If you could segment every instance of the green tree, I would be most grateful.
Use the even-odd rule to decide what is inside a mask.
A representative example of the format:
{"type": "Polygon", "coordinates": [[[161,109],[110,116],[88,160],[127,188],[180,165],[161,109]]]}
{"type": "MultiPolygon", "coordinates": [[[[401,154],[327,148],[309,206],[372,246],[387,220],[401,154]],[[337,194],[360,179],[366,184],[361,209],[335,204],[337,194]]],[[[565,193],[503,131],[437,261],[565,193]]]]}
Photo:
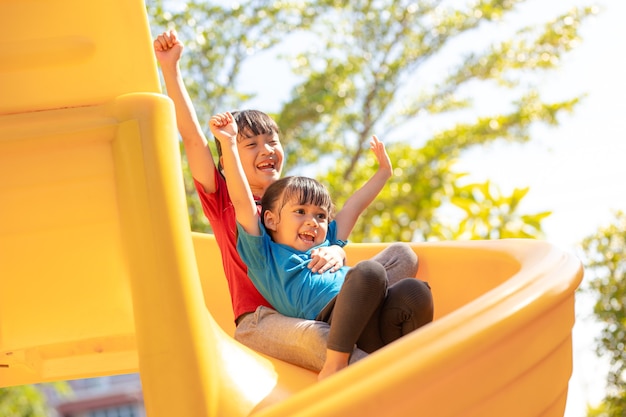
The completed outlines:
{"type": "Polygon", "coordinates": [[[70,391],[69,385],[64,382],[57,382],[57,383],[38,385],[25,385],[0,388],[0,416],[7,417],[46,417],[51,415],[51,411],[48,405],[46,396],[43,390],[46,389],[51,392],[55,392],[58,395],[67,395],[70,391]]]}
{"type": "Polygon", "coordinates": [[[625,415],[626,411],[626,303],[626,212],[616,212],[613,221],[607,226],[599,228],[597,232],[583,240],[584,262],[588,286],[587,290],[592,292],[597,300],[594,306],[594,316],[603,325],[597,344],[596,354],[600,357],[609,359],[610,368],[607,378],[607,388],[606,395],[601,405],[588,411],[588,416],[593,417],[616,417],[625,415]]]}
{"type": "Polygon", "coordinates": [[[539,124],[558,125],[558,114],[572,110],[582,97],[572,97],[556,102],[544,102],[536,88],[538,77],[557,67],[563,56],[578,43],[580,23],[594,12],[592,8],[572,9],[539,25],[523,26],[503,39],[476,37],[476,33],[492,29],[519,8],[525,0],[479,0],[470,6],[442,1],[386,0],[347,2],[320,0],[306,3],[287,1],[282,2],[240,1],[235,8],[215,2],[188,2],[181,10],[165,10],[162,1],[150,1],[148,9],[158,32],[169,25],[180,29],[190,51],[184,64],[201,119],[206,120],[215,109],[241,108],[253,94],[239,92],[237,86],[243,63],[253,54],[274,52],[288,39],[297,39],[299,48],[275,56],[293,63],[294,90],[275,117],[282,131],[282,139],[288,156],[287,172],[315,165],[318,177],[328,185],[339,205],[376,169],[367,150],[371,134],[379,134],[387,144],[397,174],[358,223],[352,237],[354,241],[420,240],[450,238],[541,237],[541,220],[550,213],[519,214],[519,201],[527,191],[519,189],[504,197],[492,183],[465,185],[464,176],[453,169],[464,151],[500,140],[523,143],[531,139],[531,128],[539,124]],[[446,60],[440,79],[421,85],[420,78],[429,65],[441,65],[440,57],[461,43],[469,46],[446,60]],[[489,91],[506,100],[496,110],[486,114],[477,113],[474,97],[489,91]],[[441,221],[441,212],[452,207],[464,214],[456,225],[441,221]],[[436,132],[420,132],[419,122],[434,119],[447,122],[436,132]]]}
{"type": "Polygon", "coordinates": [[[531,238],[541,235],[541,221],[551,213],[545,212],[534,214],[519,215],[517,211],[519,204],[530,189],[528,187],[521,189],[515,188],[510,196],[503,195],[498,187],[493,185],[490,181],[480,184],[472,184],[460,186],[453,184],[454,188],[451,199],[451,203],[463,210],[465,215],[458,225],[444,227],[441,232],[442,237],[449,240],[469,239],[531,238]]]}

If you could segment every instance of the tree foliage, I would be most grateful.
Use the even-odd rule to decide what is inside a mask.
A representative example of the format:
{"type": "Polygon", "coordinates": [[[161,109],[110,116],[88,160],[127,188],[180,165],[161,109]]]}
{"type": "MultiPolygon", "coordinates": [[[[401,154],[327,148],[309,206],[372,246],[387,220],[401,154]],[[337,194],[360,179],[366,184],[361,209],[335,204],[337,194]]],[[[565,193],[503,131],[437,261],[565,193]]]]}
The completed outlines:
{"type": "Polygon", "coordinates": [[[582,244],[585,257],[584,261],[589,290],[594,294],[597,300],[594,307],[594,316],[603,325],[597,344],[597,356],[604,358],[608,358],[610,365],[607,381],[607,394],[601,405],[589,412],[589,416],[600,417],[612,417],[623,416],[626,411],[626,262],[626,212],[617,212],[612,223],[607,226],[599,228],[595,234],[584,239],[582,244]]]}
{"type": "MultiPolygon", "coordinates": [[[[544,102],[537,88],[537,79],[547,71],[557,68],[563,56],[578,43],[580,23],[594,12],[592,8],[573,9],[538,25],[523,26],[502,38],[476,37],[481,31],[500,28],[504,20],[513,15],[526,0],[479,0],[465,5],[441,0],[362,0],[350,3],[326,0],[308,2],[243,0],[237,3],[189,2],[177,10],[169,9],[159,0],[147,2],[155,33],[167,27],[176,27],[187,46],[185,69],[189,88],[202,121],[218,110],[244,107],[254,92],[241,92],[238,87],[244,62],[254,54],[274,52],[276,61],[292,63],[294,90],[274,116],[282,130],[281,138],[287,154],[287,172],[313,167],[317,176],[328,185],[339,205],[370,176],[375,167],[367,146],[374,133],[386,141],[396,174],[372,206],[363,215],[352,236],[353,241],[378,241],[462,238],[541,237],[541,220],[550,213],[520,214],[519,203],[528,190],[514,190],[511,195],[503,195],[493,183],[467,184],[467,175],[455,171],[455,164],[465,151],[497,141],[526,142],[531,138],[531,128],[537,124],[558,125],[558,114],[572,110],[582,97],[572,97],[556,102],[544,102]],[[474,97],[490,91],[502,102],[487,114],[479,114],[474,97]],[[462,216],[456,224],[448,224],[441,215],[453,206],[462,216]],[[436,131],[420,131],[423,120],[439,120],[443,122],[436,131]],[[420,82],[431,67],[446,64],[433,81],[420,82]],[[280,49],[288,39],[297,39],[298,48],[280,49]]],[[[189,199],[192,215],[200,213],[194,199],[189,199]]],[[[201,226],[198,220],[191,220],[197,231],[201,226]]]]}
{"type": "Polygon", "coordinates": [[[0,416],[7,417],[46,417],[51,415],[51,410],[48,404],[44,391],[47,390],[52,393],[62,396],[67,395],[70,391],[69,385],[63,381],[55,383],[38,385],[25,385],[0,388],[0,416]]]}

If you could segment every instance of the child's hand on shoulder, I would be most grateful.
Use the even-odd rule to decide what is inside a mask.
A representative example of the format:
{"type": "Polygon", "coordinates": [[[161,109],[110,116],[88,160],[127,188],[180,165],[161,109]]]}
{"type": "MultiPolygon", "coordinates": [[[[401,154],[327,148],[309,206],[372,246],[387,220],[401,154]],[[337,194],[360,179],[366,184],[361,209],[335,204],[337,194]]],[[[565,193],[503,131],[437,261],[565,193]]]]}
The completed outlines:
{"type": "Polygon", "coordinates": [[[233,116],[229,111],[224,113],[219,113],[211,117],[209,123],[210,129],[214,136],[222,143],[228,142],[235,143],[237,138],[238,128],[233,116]]]}

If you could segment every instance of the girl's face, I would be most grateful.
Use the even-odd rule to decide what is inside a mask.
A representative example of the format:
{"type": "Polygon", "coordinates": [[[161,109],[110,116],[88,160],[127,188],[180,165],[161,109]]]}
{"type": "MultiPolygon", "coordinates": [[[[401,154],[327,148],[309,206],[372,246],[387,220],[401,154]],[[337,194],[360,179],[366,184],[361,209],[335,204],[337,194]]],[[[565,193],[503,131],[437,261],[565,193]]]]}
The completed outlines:
{"type": "Polygon", "coordinates": [[[272,231],[272,239],[277,243],[286,245],[300,251],[305,252],[325,241],[328,230],[329,218],[328,210],[313,204],[300,204],[296,201],[288,201],[277,213],[268,210],[265,214],[265,224],[268,229],[272,231]]]}
{"type": "Polygon", "coordinates": [[[259,197],[263,195],[268,186],[280,178],[284,156],[284,152],[277,134],[264,134],[240,139],[237,145],[241,161],[247,180],[254,195],[259,197]]]}

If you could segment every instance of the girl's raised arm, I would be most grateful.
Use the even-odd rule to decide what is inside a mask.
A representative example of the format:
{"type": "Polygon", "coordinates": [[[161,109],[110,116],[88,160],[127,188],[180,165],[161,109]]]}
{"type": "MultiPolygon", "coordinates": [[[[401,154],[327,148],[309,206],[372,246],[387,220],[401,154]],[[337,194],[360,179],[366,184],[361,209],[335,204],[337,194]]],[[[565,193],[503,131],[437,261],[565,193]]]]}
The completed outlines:
{"type": "Polygon", "coordinates": [[[392,174],[392,167],[391,162],[384,145],[376,136],[373,136],[370,144],[370,148],[374,153],[379,163],[379,167],[376,173],[360,188],[348,199],[336,216],[337,230],[337,237],[341,240],[347,240],[358,218],[362,213],[376,197],[382,189],[392,174]]]}
{"type": "Polygon", "coordinates": [[[243,227],[246,232],[259,237],[261,233],[258,221],[258,211],[239,156],[237,145],[238,127],[231,113],[227,112],[214,115],[210,120],[209,124],[212,132],[219,141],[222,149],[223,167],[230,198],[235,209],[236,217],[237,222],[243,227]]]}
{"type": "Polygon", "coordinates": [[[158,35],[153,42],[155,56],[160,64],[167,94],[172,100],[174,104],[178,131],[182,138],[189,165],[193,178],[199,182],[207,193],[215,193],[215,163],[206,139],[197,118],[193,105],[183,81],[179,66],[179,62],[184,49],[182,42],[178,39],[175,30],[170,30],[158,35]]]}

